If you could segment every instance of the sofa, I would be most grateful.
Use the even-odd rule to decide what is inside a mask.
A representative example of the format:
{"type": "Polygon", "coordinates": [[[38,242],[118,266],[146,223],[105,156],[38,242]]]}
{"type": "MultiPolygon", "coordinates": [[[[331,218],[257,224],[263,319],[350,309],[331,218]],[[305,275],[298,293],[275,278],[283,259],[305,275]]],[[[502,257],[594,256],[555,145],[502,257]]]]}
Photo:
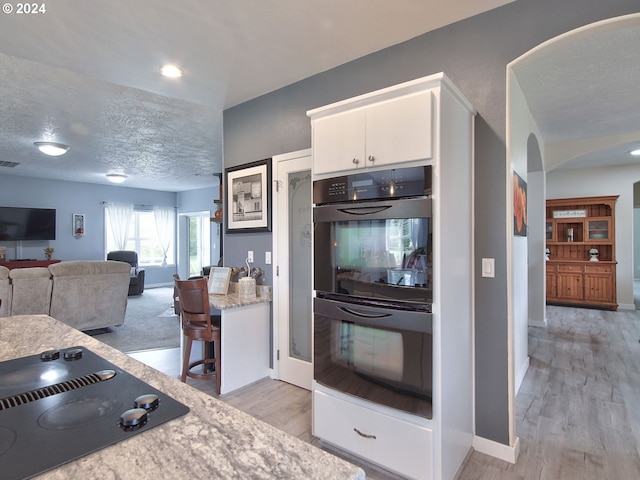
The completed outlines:
{"type": "Polygon", "coordinates": [[[126,262],[131,266],[129,289],[129,296],[139,295],[143,294],[145,281],[145,269],[138,266],[138,256],[136,251],[121,251],[116,251],[108,252],[107,256],[107,260],[126,262]]]}
{"type": "Polygon", "coordinates": [[[8,316],[46,314],[81,331],[110,327],[123,324],[126,311],[131,266],[127,263],[115,261],[70,261],[57,263],[44,267],[19,268],[10,270],[0,265],[0,316],[8,316]]]}

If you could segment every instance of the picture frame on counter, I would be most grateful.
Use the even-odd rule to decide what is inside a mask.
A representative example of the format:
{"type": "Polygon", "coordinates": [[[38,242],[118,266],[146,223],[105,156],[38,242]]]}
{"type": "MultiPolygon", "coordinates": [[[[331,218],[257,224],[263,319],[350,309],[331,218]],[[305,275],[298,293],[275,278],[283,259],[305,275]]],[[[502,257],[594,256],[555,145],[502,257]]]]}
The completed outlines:
{"type": "Polygon", "coordinates": [[[227,294],[230,281],[231,273],[231,267],[211,267],[209,274],[208,283],[208,291],[212,294],[223,295],[227,294]]]}
{"type": "Polygon", "coordinates": [[[272,175],[270,158],[238,166],[225,168],[226,212],[226,233],[234,233],[267,232],[271,231],[271,179],[272,175]]]}

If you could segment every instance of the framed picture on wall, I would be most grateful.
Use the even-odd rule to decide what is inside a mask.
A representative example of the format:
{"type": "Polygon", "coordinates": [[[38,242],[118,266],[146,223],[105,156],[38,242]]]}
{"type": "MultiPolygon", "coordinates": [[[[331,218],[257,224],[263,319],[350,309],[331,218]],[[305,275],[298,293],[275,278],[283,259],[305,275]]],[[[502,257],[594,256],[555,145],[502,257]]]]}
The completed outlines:
{"type": "Polygon", "coordinates": [[[226,233],[262,232],[271,231],[271,158],[225,169],[226,211],[226,233]]]}
{"type": "Polygon", "coordinates": [[[85,236],[85,214],[73,214],[72,221],[73,236],[85,236]]]}
{"type": "Polygon", "coordinates": [[[514,170],[513,177],[514,227],[514,236],[527,236],[527,184],[514,170]]]}

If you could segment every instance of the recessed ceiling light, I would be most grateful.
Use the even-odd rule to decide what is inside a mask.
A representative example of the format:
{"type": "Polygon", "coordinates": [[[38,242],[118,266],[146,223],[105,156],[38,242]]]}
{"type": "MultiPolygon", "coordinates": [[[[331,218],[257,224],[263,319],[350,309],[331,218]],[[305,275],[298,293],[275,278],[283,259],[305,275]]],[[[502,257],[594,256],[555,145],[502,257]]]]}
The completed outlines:
{"type": "Polygon", "coordinates": [[[635,149],[630,152],[631,155],[636,156],[640,156],[640,149],[635,149]]]}
{"type": "Polygon", "coordinates": [[[47,155],[54,156],[59,156],[64,154],[71,148],[68,146],[63,144],[52,142],[34,142],[34,145],[43,153],[47,155]]]}
{"type": "Polygon", "coordinates": [[[161,69],[161,74],[166,77],[173,78],[179,78],[183,76],[183,72],[181,69],[174,65],[164,65],[161,69]]]}
{"type": "Polygon", "coordinates": [[[126,180],[127,176],[123,174],[107,174],[106,176],[109,181],[113,183],[122,183],[126,180]]]}

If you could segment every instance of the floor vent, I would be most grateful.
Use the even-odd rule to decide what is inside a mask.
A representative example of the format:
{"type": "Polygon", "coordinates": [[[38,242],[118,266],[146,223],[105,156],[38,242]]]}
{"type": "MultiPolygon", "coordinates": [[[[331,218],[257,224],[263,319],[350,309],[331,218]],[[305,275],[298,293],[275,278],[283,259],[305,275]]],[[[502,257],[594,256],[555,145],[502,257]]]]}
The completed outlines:
{"type": "Polygon", "coordinates": [[[6,161],[0,161],[0,167],[14,168],[15,167],[19,165],[19,163],[6,161]]]}

